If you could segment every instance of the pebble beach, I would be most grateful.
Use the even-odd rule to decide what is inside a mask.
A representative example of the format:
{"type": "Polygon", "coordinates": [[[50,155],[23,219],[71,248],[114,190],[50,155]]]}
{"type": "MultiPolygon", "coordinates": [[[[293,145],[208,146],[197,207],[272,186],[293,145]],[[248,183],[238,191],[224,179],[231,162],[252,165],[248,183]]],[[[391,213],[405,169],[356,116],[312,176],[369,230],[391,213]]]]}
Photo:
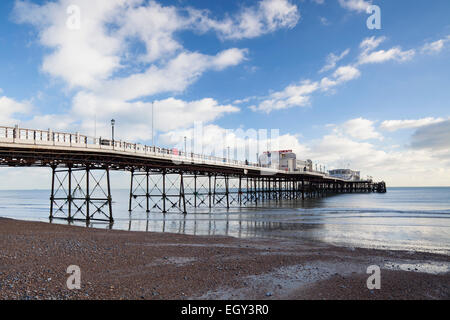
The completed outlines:
{"type": "Polygon", "coordinates": [[[22,221],[0,218],[0,299],[15,300],[35,300],[108,299],[120,300],[187,299],[450,299],[450,256],[423,252],[367,249],[348,247],[339,247],[324,243],[289,240],[263,239],[241,239],[219,236],[196,236],[175,234],[92,229],[74,226],[22,221]],[[371,264],[381,267],[381,289],[368,289],[366,283],[368,276],[367,269],[371,264]],[[69,265],[79,266],[81,273],[81,289],[69,290],[66,283],[70,275],[66,272],[69,265]]]}

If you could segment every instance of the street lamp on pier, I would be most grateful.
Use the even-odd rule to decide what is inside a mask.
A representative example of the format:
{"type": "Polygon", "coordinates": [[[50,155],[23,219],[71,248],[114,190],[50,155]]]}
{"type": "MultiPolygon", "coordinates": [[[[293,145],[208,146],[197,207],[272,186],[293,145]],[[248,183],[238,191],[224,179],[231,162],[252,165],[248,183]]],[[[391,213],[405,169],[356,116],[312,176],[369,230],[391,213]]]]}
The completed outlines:
{"type": "Polygon", "coordinates": [[[114,133],[115,120],[113,119],[111,120],[112,134],[112,143],[114,147],[114,140],[115,142],[114,133]]]}

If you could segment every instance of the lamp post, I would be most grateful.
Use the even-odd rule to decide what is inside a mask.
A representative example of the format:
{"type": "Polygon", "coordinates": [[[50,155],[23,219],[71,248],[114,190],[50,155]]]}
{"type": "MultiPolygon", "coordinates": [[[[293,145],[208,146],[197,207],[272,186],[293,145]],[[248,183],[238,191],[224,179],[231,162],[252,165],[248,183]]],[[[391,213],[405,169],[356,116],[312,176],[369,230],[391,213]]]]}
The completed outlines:
{"type": "Polygon", "coordinates": [[[114,132],[115,120],[113,119],[111,120],[112,134],[112,144],[114,147],[114,140],[115,142],[114,137],[114,132]]]}
{"type": "Polygon", "coordinates": [[[155,146],[154,141],[154,102],[152,102],[152,145],[155,146]]]}
{"type": "Polygon", "coordinates": [[[184,151],[186,157],[187,155],[187,138],[188,137],[184,136],[184,151]]]}

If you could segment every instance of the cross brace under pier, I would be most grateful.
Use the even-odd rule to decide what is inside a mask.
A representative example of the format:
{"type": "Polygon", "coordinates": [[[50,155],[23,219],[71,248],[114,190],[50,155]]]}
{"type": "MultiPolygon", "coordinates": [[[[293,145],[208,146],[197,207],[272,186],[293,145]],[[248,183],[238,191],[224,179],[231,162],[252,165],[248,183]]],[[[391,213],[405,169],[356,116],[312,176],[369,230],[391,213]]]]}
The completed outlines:
{"type": "Polygon", "coordinates": [[[70,221],[77,220],[88,221],[92,220],[113,222],[111,190],[109,168],[100,168],[87,166],[83,167],[74,167],[70,166],[62,168],[56,166],[52,166],[52,184],[50,200],[50,219],[65,219],[70,221]]]}
{"type": "Polygon", "coordinates": [[[138,208],[144,209],[148,212],[155,211],[165,213],[170,212],[187,213],[187,208],[225,208],[245,206],[272,201],[296,200],[301,199],[323,197],[330,194],[358,192],[383,192],[383,185],[364,182],[359,183],[353,182],[325,182],[267,176],[251,177],[244,175],[235,176],[220,174],[181,173],[153,172],[148,169],[144,171],[131,171],[131,177],[129,207],[130,212],[138,208]]]}
{"type": "MultiPolygon", "coordinates": [[[[267,176],[232,175],[213,173],[187,172],[176,172],[165,169],[143,168],[130,169],[131,173],[129,204],[129,212],[141,209],[150,212],[173,213],[180,213],[187,214],[189,208],[221,208],[228,209],[232,207],[255,206],[271,202],[291,201],[322,197],[332,194],[360,192],[387,192],[385,183],[328,181],[310,180],[298,178],[267,176]]],[[[65,165],[61,167],[54,165],[52,169],[52,185],[50,201],[50,219],[58,219],[90,221],[92,220],[113,222],[112,201],[110,177],[110,167],[98,167],[89,165],[79,166],[65,165]]]]}

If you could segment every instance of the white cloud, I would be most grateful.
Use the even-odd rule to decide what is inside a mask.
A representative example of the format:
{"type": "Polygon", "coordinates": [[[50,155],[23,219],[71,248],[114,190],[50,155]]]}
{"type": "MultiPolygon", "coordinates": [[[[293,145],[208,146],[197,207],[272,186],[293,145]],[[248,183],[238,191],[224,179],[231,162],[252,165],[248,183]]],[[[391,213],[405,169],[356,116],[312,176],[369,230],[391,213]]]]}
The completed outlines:
{"type": "Polygon", "coordinates": [[[32,108],[31,104],[27,101],[19,102],[13,99],[6,96],[0,96],[0,123],[5,126],[11,126],[16,124],[20,122],[15,116],[27,114],[31,112],[32,108]]]}
{"type": "MultiPolygon", "coordinates": [[[[388,143],[389,139],[384,139],[382,145],[378,142],[382,140],[381,135],[374,130],[374,122],[367,119],[352,119],[341,124],[330,126],[332,131],[320,138],[309,142],[306,147],[309,152],[305,153],[315,162],[323,163],[329,168],[350,167],[357,170],[361,170],[362,176],[371,175],[377,180],[386,180],[389,186],[420,186],[447,185],[450,177],[450,155],[448,141],[450,141],[448,127],[432,128],[422,133],[418,132],[411,138],[413,148],[400,149],[388,143]],[[435,144],[440,148],[438,153],[435,148],[432,152],[422,147],[435,144]],[[434,138],[434,134],[438,134],[438,139],[434,138]],[[368,139],[360,139],[363,137],[368,139]]],[[[441,123],[433,126],[444,124],[441,123]]]]}
{"type": "Polygon", "coordinates": [[[436,158],[429,152],[422,150],[412,150],[408,149],[400,150],[391,150],[389,145],[380,145],[363,141],[357,141],[348,136],[344,136],[332,133],[310,143],[310,157],[316,162],[323,163],[329,168],[337,168],[350,166],[353,169],[361,171],[363,177],[368,175],[373,176],[375,180],[383,180],[387,181],[388,186],[411,186],[448,185],[448,180],[450,177],[450,166],[444,161],[436,158]],[[430,176],[436,177],[430,180],[430,176]]]}
{"type": "Polygon", "coordinates": [[[363,40],[360,44],[360,49],[365,53],[372,51],[377,48],[380,44],[386,40],[386,37],[382,36],[378,37],[377,37],[374,36],[363,39],[363,40]]]}
{"type": "Polygon", "coordinates": [[[120,10],[126,9],[127,0],[100,0],[96,1],[82,0],[63,0],[55,2],[48,2],[43,5],[38,5],[24,1],[16,1],[14,10],[17,23],[30,23],[39,30],[39,40],[41,44],[53,50],[50,54],[45,56],[42,65],[42,70],[52,76],[61,78],[71,87],[89,87],[98,85],[100,81],[110,77],[115,70],[121,67],[120,60],[120,53],[123,48],[120,39],[109,34],[105,24],[112,22],[114,16],[120,14],[120,10]],[[72,30],[66,26],[68,18],[67,9],[70,5],[76,5],[80,7],[81,13],[81,26],[79,30],[72,30]]]}
{"type": "Polygon", "coordinates": [[[322,25],[327,26],[328,26],[332,23],[325,17],[320,17],[319,19],[322,25]]]}
{"type": "MultiPolygon", "coordinates": [[[[29,128],[38,129],[42,130],[51,129],[55,131],[60,131],[83,132],[79,119],[70,114],[46,114],[44,115],[35,115],[31,118],[27,120],[21,122],[21,125],[29,128]]],[[[84,133],[88,134],[91,132],[86,132],[84,133]]]]}
{"type": "MultiPolygon", "coordinates": [[[[320,89],[320,91],[334,93],[337,86],[344,84],[361,76],[361,72],[358,67],[365,64],[381,63],[393,60],[403,62],[412,59],[415,53],[415,50],[402,51],[400,47],[395,47],[388,50],[382,50],[374,51],[387,38],[383,37],[370,37],[364,39],[360,44],[361,51],[354,63],[338,67],[334,72],[329,75],[324,77],[319,81],[305,80],[299,85],[290,85],[283,90],[271,94],[256,105],[251,105],[250,109],[254,111],[261,111],[267,113],[277,110],[295,107],[302,107],[310,105],[312,94],[320,89]]],[[[319,72],[322,73],[336,67],[338,61],[344,58],[349,52],[349,48],[338,56],[333,54],[328,55],[328,64],[319,72]]]]}
{"type": "Polygon", "coordinates": [[[358,65],[373,63],[381,63],[386,62],[392,60],[403,62],[412,59],[415,54],[415,50],[411,49],[411,50],[404,51],[399,47],[394,47],[388,50],[382,50],[374,51],[380,44],[387,39],[384,37],[371,37],[365,39],[361,42],[360,47],[362,50],[357,63],[358,65]]]}
{"type": "Polygon", "coordinates": [[[421,48],[421,52],[425,54],[436,54],[441,52],[444,48],[447,43],[450,42],[450,35],[444,38],[433,42],[427,43],[421,48]]]}
{"type": "Polygon", "coordinates": [[[286,28],[293,28],[297,23],[300,17],[297,6],[292,4],[286,0],[264,0],[259,3],[259,7],[260,15],[262,15],[262,20],[265,20],[268,26],[268,30],[271,31],[281,27],[286,28]]]}
{"type": "Polygon", "coordinates": [[[209,11],[190,7],[182,8],[171,6],[163,6],[154,1],[150,1],[147,5],[142,5],[142,1],[128,10],[118,18],[118,23],[122,26],[117,33],[124,39],[137,38],[145,44],[147,52],[145,56],[141,57],[145,61],[149,62],[172,55],[184,47],[175,39],[174,34],[179,31],[186,30],[201,32],[215,31],[221,39],[235,39],[252,38],[284,28],[293,28],[297,23],[300,17],[297,6],[292,4],[287,0],[263,0],[250,7],[242,7],[236,14],[229,16],[222,20],[211,19],[209,11]]]}
{"type": "Polygon", "coordinates": [[[119,100],[103,98],[85,93],[78,95],[74,101],[74,108],[67,113],[53,114],[36,114],[32,116],[29,112],[31,107],[25,103],[20,103],[5,97],[0,97],[0,122],[4,125],[11,126],[18,124],[22,127],[45,130],[49,128],[56,131],[81,132],[89,136],[104,137],[110,137],[110,118],[116,119],[116,131],[118,139],[134,142],[149,141],[152,137],[152,123],[154,124],[154,135],[174,130],[191,127],[195,122],[200,121],[204,123],[209,123],[227,114],[240,112],[239,108],[232,105],[221,105],[216,100],[209,98],[199,100],[187,101],[171,98],[154,101],[153,112],[154,119],[152,120],[152,102],[123,102],[119,100]],[[15,114],[25,115],[24,119],[14,119],[15,114]]]}
{"type": "Polygon", "coordinates": [[[368,140],[375,139],[382,140],[383,138],[381,134],[375,130],[374,122],[370,120],[362,118],[352,119],[347,121],[336,130],[336,132],[342,132],[347,135],[354,139],[359,140],[368,140]]]}
{"type": "Polygon", "coordinates": [[[139,59],[146,62],[152,62],[162,58],[167,58],[172,56],[184,47],[174,37],[174,33],[181,30],[190,28],[193,17],[182,15],[181,10],[173,6],[163,6],[156,2],[151,1],[146,5],[137,5],[130,8],[121,15],[116,18],[121,27],[118,31],[118,37],[122,39],[129,40],[138,39],[145,45],[146,51],[139,59]]]}
{"type": "Polygon", "coordinates": [[[245,58],[245,56],[248,51],[247,49],[241,49],[233,48],[231,49],[225,50],[221,52],[211,59],[210,63],[214,69],[221,70],[231,66],[235,66],[241,63],[245,58]]]}
{"type": "Polygon", "coordinates": [[[396,47],[388,50],[380,50],[366,55],[362,54],[359,60],[359,64],[377,63],[381,63],[392,60],[403,62],[411,59],[415,54],[415,50],[411,50],[403,51],[400,47],[396,47]]]}
{"type": "MultiPolygon", "coordinates": [[[[257,139],[256,130],[228,130],[215,125],[208,125],[203,128],[201,140],[201,148],[204,154],[213,154],[220,157],[226,157],[228,145],[231,149],[231,155],[234,159],[235,148],[239,160],[244,160],[248,157],[253,162],[256,156],[248,153],[249,146],[258,147],[259,153],[268,148],[273,149],[278,147],[282,149],[293,149],[299,159],[312,159],[315,164],[325,165],[327,169],[351,167],[356,170],[361,170],[363,178],[370,174],[377,180],[386,180],[389,186],[447,185],[450,177],[450,153],[433,153],[419,147],[402,149],[388,143],[390,139],[386,139],[380,144],[382,137],[374,128],[375,121],[361,118],[347,120],[342,123],[328,126],[331,131],[319,138],[308,142],[300,142],[300,135],[283,134],[271,141],[270,137],[257,139]]],[[[190,128],[183,130],[170,131],[160,137],[162,142],[183,149],[185,135],[188,140],[188,150],[191,150],[191,141],[194,129],[190,128]]],[[[442,139],[438,139],[448,148],[448,136],[449,132],[446,124],[447,129],[439,128],[433,128],[428,132],[433,134],[420,134],[425,140],[432,139],[437,132],[442,139]]],[[[198,137],[196,137],[193,144],[198,143],[198,137]]]]}
{"type": "MultiPolygon", "coordinates": [[[[194,17],[184,15],[176,7],[164,7],[151,0],[146,6],[142,0],[101,0],[93,2],[86,0],[61,0],[57,2],[50,2],[40,6],[27,2],[17,1],[15,7],[16,22],[33,24],[39,31],[39,40],[41,44],[52,49],[51,53],[44,57],[42,70],[52,76],[63,79],[71,87],[82,87],[92,89],[102,87],[104,81],[109,79],[118,71],[122,72],[130,68],[135,60],[145,62],[153,62],[159,59],[163,62],[178,54],[178,61],[185,55],[194,55],[185,50],[174,38],[174,32],[193,28],[194,17]],[[75,31],[66,26],[68,15],[65,10],[71,5],[78,5],[81,13],[80,28],[75,31]],[[136,55],[133,50],[133,39],[141,42],[145,45],[146,51],[136,55]]],[[[221,70],[239,60],[244,50],[234,49],[223,51],[216,63],[215,70],[221,70]]],[[[278,21],[276,11],[272,17],[274,21],[278,21]]],[[[151,65],[148,69],[152,71],[156,67],[151,65]]],[[[276,22],[266,20],[267,24],[276,22]]]]}
{"type": "Polygon", "coordinates": [[[334,72],[334,76],[338,82],[344,82],[352,80],[359,77],[361,75],[360,74],[359,70],[352,66],[343,66],[339,68],[334,72]]]}
{"type": "Polygon", "coordinates": [[[214,30],[224,39],[233,39],[254,38],[277,30],[281,28],[292,28],[296,26],[300,18],[300,14],[296,5],[292,4],[287,0],[263,0],[251,7],[245,7],[239,13],[232,17],[228,17],[221,21],[210,19],[206,13],[195,10],[189,10],[193,15],[197,14],[198,20],[195,26],[203,31],[214,30]]]}
{"type": "Polygon", "coordinates": [[[320,87],[324,92],[339,85],[357,78],[361,75],[360,71],[356,68],[350,65],[340,67],[333,73],[331,78],[327,77],[322,78],[320,83],[320,87]]]}
{"type": "Polygon", "coordinates": [[[354,79],[360,77],[360,71],[352,66],[348,65],[340,67],[329,77],[322,78],[320,82],[314,82],[310,80],[304,80],[298,85],[289,85],[284,90],[272,93],[270,95],[257,105],[250,106],[250,110],[269,113],[275,110],[279,110],[294,107],[304,107],[310,105],[311,95],[318,90],[327,91],[337,86],[354,79]]]}
{"type": "Polygon", "coordinates": [[[249,97],[241,99],[236,99],[238,100],[233,101],[233,104],[240,104],[248,102],[252,100],[253,99],[257,99],[257,97],[255,96],[251,97],[249,97]]]}
{"type": "Polygon", "coordinates": [[[206,70],[222,70],[227,67],[234,66],[242,62],[245,59],[246,49],[233,49],[221,51],[216,56],[211,56],[198,53],[182,52],[162,67],[157,67],[153,65],[144,72],[140,73],[135,73],[127,77],[108,80],[103,82],[103,86],[94,92],[102,96],[106,96],[124,100],[130,100],[165,92],[180,92],[184,90],[202,75],[206,70]]]}
{"type": "Polygon", "coordinates": [[[340,61],[346,56],[347,56],[350,51],[350,49],[347,49],[344,51],[339,55],[335,55],[334,53],[330,53],[327,58],[326,60],[326,64],[319,72],[321,73],[334,69],[339,61],[340,61]]]}
{"type": "Polygon", "coordinates": [[[445,118],[438,118],[428,117],[428,118],[404,120],[387,120],[383,121],[380,126],[382,130],[386,130],[391,132],[396,131],[401,129],[405,129],[416,128],[436,123],[442,122],[446,120],[445,118]]]}
{"type": "Polygon", "coordinates": [[[371,5],[371,1],[359,0],[338,0],[340,5],[344,8],[350,10],[360,12],[365,12],[367,8],[371,5]]]}
{"type": "MultiPolygon", "coordinates": [[[[86,117],[82,124],[86,131],[92,132],[94,123],[92,122],[96,115],[99,122],[106,125],[98,128],[98,134],[108,134],[108,117],[114,117],[117,121],[118,135],[122,139],[131,141],[136,140],[143,141],[151,138],[152,108],[152,103],[146,102],[119,102],[113,99],[101,98],[94,95],[82,95],[80,94],[75,101],[76,118],[86,117]]],[[[231,113],[237,113],[239,109],[231,105],[220,105],[216,100],[208,98],[200,100],[186,102],[182,100],[173,98],[154,101],[154,131],[165,132],[179,128],[186,128],[193,125],[194,121],[201,121],[207,123],[217,119],[226,114],[231,113]]]]}
{"type": "Polygon", "coordinates": [[[250,108],[254,111],[259,111],[269,113],[274,110],[279,110],[297,106],[307,106],[309,103],[311,94],[319,89],[319,84],[316,82],[307,81],[303,81],[298,85],[291,85],[287,87],[282,91],[272,93],[268,98],[264,100],[257,106],[251,106],[250,108]]]}
{"type": "MultiPolygon", "coordinates": [[[[193,83],[207,70],[219,71],[241,64],[246,58],[248,49],[230,48],[211,55],[186,50],[175,36],[176,32],[186,30],[207,31],[198,22],[206,19],[211,22],[208,12],[195,9],[161,5],[155,1],[133,0],[61,0],[40,5],[18,0],[15,5],[14,13],[17,23],[31,23],[38,31],[38,43],[52,50],[43,57],[42,70],[53,77],[64,80],[74,93],[71,108],[67,113],[39,115],[28,121],[44,128],[51,127],[61,129],[86,129],[93,133],[94,121],[93,116],[97,115],[99,123],[106,123],[112,115],[120,115],[123,138],[144,139],[149,138],[151,106],[147,98],[162,93],[180,93],[193,83]],[[72,30],[66,24],[68,18],[67,9],[71,4],[79,6],[81,14],[80,29],[72,30]],[[144,49],[136,51],[136,46],[143,45],[144,49]]],[[[157,129],[166,131],[191,125],[193,120],[212,121],[225,114],[240,111],[232,105],[222,105],[213,99],[206,98],[195,101],[168,98],[155,102],[159,107],[158,114],[162,122],[157,129]]],[[[284,0],[274,1],[265,0],[250,8],[242,8],[233,20],[232,29],[238,28],[239,32],[247,33],[242,19],[244,13],[257,13],[261,26],[260,32],[265,33],[284,27],[293,27],[294,17],[298,14],[297,7],[284,0]]],[[[108,133],[107,126],[98,125],[98,134],[108,133]]],[[[252,37],[258,34],[246,34],[252,37]]]]}

